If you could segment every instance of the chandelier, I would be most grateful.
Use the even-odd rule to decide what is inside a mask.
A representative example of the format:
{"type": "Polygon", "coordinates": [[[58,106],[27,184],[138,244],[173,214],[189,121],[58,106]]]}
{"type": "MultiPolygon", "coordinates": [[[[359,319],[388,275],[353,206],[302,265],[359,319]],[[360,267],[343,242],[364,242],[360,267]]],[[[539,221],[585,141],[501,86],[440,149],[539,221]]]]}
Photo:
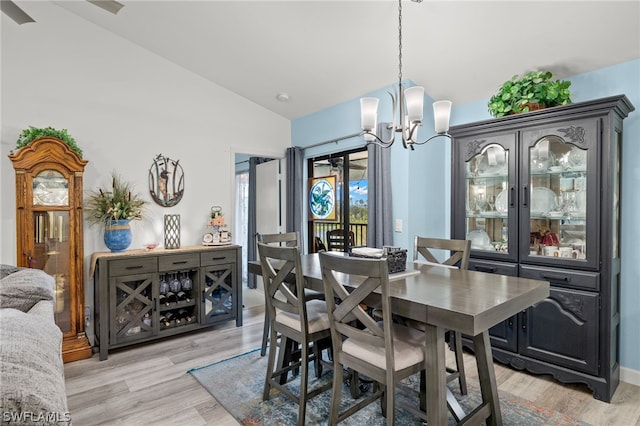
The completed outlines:
{"type": "MultiPolygon", "coordinates": [[[[361,98],[361,127],[363,131],[364,138],[367,143],[373,143],[385,148],[391,147],[394,143],[397,131],[402,134],[402,141],[404,148],[414,149],[414,145],[422,145],[437,137],[442,136],[452,138],[448,133],[450,113],[452,102],[447,100],[437,101],[433,103],[435,127],[435,134],[422,142],[417,142],[418,127],[422,126],[423,112],[424,88],[416,85],[405,90],[402,81],[402,0],[398,0],[398,17],[399,51],[398,59],[399,67],[397,92],[393,94],[389,92],[393,106],[393,122],[388,128],[392,130],[389,140],[383,140],[376,134],[378,98],[370,97],[361,98]]],[[[412,0],[419,3],[423,0],[412,0]]]]}

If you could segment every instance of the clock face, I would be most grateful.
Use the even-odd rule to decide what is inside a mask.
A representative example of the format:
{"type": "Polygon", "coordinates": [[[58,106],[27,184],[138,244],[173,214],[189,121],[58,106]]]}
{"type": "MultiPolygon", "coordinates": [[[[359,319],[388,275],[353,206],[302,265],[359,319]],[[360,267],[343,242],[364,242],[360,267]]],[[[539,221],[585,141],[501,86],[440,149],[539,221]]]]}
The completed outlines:
{"type": "Polygon", "coordinates": [[[311,187],[309,196],[310,210],[315,219],[326,219],[334,216],[335,200],[335,192],[331,183],[326,179],[318,179],[311,187]]]}
{"type": "Polygon", "coordinates": [[[213,242],[213,235],[210,233],[205,233],[203,237],[203,242],[205,243],[209,243],[213,242]]]}

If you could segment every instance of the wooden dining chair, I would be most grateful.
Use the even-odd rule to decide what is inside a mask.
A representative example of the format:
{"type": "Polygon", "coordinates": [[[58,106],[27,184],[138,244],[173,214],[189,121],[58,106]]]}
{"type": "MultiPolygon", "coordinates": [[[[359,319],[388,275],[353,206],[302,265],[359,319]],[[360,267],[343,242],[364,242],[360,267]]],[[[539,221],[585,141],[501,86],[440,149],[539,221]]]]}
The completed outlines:
{"type": "MultiPolygon", "coordinates": [[[[391,315],[388,266],[386,260],[379,260],[338,256],[327,253],[320,253],[320,261],[330,323],[333,349],[334,372],[340,372],[346,366],[374,380],[376,385],[372,394],[365,396],[346,410],[339,412],[342,396],[342,381],[334,378],[333,383],[329,424],[334,425],[378,399],[381,399],[382,410],[387,419],[387,425],[394,425],[395,401],[396,385],[403,379],[424,370],[424,353],[425,337],[423,332],[392,322],[391,315]],[[367,314],[360,304],[379,289],[381,293],[373,296],[380,298],[383,316],[382,324],[367,314]],[[357,288],[350,293],[343,285],[344,281],[357,282],[357,288]]],[[[418,415],[422,415],[417,408],[405,407],[418,415]]],[[[424,404],[425,398],[422,393],[420,406],[424,404]]]]}
{"type": "Polygon", "coordinates": [[[326,232],[327,246],[327,251],[340,251],[344,252],[348,251],[348,247],[353,247],[355,244],[355,237],[353,231],[348,231],[348,241],[345,246],[345,231],[341,229],[334,229],[326,232]]]}
{"type": "MultiPolygon", "coordinates": [[[[471,240],[462,240],[431,238],[416,236],[414,243],[414,261],[420,261],[420,256],[424,258],[428,263],[449,267],[456,267],[462,269],[468,269],[471,246],[471,240]],[[440,261],[436,255],[443,251],[448,252],[446,260],[440,261]]],[[[466,395],[467,391],[466,379],[463,356],[461,333],[457,331],[450,331],[454,341],[454,345],[456,368],[454,369],[447,367],[448,376],[447,381],[459,380],[461,394],[466,395]]],[[[424,330],[424,324],[415,321],[407,320],[404,322],[409,326],[424,330]]]]}
{"type": "Polygon", "coordinates": [[[314,239],[315,252],[327,251],[326,247],[321,239],[321,238],[316,236],[314,239]]]}
{"type": "MultiPolygon", "coordinates": [[[[258,234],[258,241],[266,244],[290,247],[301,247],[299,232],[286,232],[288,233],[268,234],[258,234]]],[[[265,356],[269,338],[269,330],[270,324],[268,316],[268,312],[265,308],[265,316],[263,330],[263,334],[261,346],[261,356],[265,356]]],[[[305,289],[305,299],[308,300],[317,299],[324,300],[324,294],[310,289],[305,289]]]]}
{"type": "Polygon", "coordinates": [[[317,372],[321,362],[320,341],[325,340],[330,336],[329,322],[326,303],[321,300],[306,300],[298,295],[304,295],[304,278],[302,273],[295,273],[302,270],[299,247],[273,246],[258,242],[258,248],[265,288],[265,295],[271,332],[266,376],[262,400],[269,400],[271,389],[275,387],[299,405],[297,425],[305,425],[306,401],[331,388],[331,382],[308,391],[309,362],[314,361],[317,372]],[[297,395],[286,387],[286,383],[281,382],[281,378],[287,376],[289,371],[300,369],[300,387],[297,395]],[[301,356],[296,359],[283,362],[287,357],[283,356],[287,339],[300,345],[301,356]],[[279,362],[275,365],[278,336],[281,340],[279,362]],[[274,270],[274,263],[278,263],[278,270],[274,270]],[[290,285],[293,276],[294,286],[290,285]]]}

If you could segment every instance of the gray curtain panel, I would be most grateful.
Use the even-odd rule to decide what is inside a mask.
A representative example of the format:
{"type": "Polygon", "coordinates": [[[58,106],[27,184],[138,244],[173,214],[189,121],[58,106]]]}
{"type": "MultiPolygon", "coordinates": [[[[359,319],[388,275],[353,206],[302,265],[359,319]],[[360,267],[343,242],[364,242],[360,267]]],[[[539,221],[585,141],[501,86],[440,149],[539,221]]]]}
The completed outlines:
{"type": "MultiPolygon", "coordinates": [[[[257,157],[249,157],[249,177],[248,200],[248,237],[246,242],[247,252],[247,261],[257,260],[256,231],[256,165],[259,164],[261,159],[257,157]]],[[[256,277],[254,274],[249,274],[247,284],[248,288],[254,289],[257,288],[256,277]]]]}
{"type": "Polygon", "coordinates": [[[303,217],[304,179],[303,171],[304,165],[304,150],[299,147],[291,147],[286,149],[286,171],[287,175],[286,190],[286,232],[297,232],[302,235],[303,217]]]}
{"type": "MultiPolygon", "coordinates": [[[[381,248],[385,245],[393,245],[392,212],[392,197],[390,171],[391,172],[390,160],[391,148],[383,148],[375,144],[368,144],[368,217],[367,246],[372,247],[381,248]]],[[[388,123],[379,123],[377,127],[377,134],[384,140],[388,140],[391,136],[392,132],[388,127],[388,123]]]]}

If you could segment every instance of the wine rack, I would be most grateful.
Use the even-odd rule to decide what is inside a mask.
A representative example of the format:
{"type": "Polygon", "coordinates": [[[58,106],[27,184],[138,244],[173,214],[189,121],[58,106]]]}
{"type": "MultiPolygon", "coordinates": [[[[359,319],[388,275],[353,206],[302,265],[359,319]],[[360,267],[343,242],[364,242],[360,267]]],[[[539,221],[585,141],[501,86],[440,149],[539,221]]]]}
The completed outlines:
{"type": "Polygon", "coordinates": [[[95,342],[101,360],[107,359],[108,350],[153,340],[210,326],[223,321],[236,319],[236,326],[242,326],[242,296],[239,275],[241,268],[241,246],[210,247],[194,246],[171,250],[156,250],[150,251],[138,250],[121,253],[94,253],[91,262],[92,273],[97,290],[95,294],[95,342]]]}
{"type": "Polygon", "coordinates": [[[158,300],[159,324],[159,329],[161,333],[165,330],[192,325],[197,322],[198,314],[197,306],[195,298],[195,291],[193,283],[198,281],[198,269],[193,269],[170,272],[160,275],[158,284],[159,292],[158,300]]]}

